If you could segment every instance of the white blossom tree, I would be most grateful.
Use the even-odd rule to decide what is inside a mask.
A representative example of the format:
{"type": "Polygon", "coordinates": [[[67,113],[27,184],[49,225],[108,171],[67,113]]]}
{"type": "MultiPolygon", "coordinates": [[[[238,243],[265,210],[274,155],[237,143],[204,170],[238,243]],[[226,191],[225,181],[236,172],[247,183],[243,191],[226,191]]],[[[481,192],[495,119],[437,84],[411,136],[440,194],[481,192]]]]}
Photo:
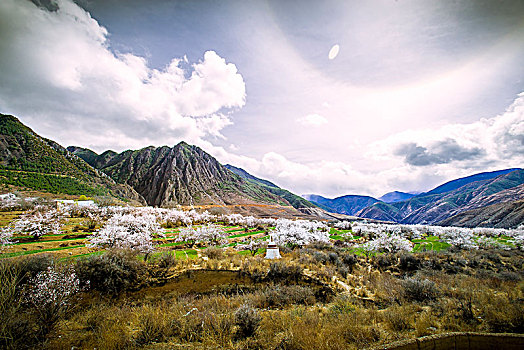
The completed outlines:
{"type": "Polygon", "coordinates": [[[7,226],[9,227],[5,227],[0,230],[0,251],[7,246],[8,246],[14,243],[12,240],[12,237],[13,235],[11,227],[7,226]]]}
{"type": "Polygon", "coordinates": [[[292,246],[301,246],[316,242],[330,242],[329,238],[329,234],[327,231],[327,226],[320,222],[316,221],[298,220],[278,219],[276,223],[275,229],[272,233],[273,239],[277,244],[281,245],[288,244],[292,246]]]}
{"type": "Polygon", "coordinates": [[[118,248],[131,249],[143,253],[149,253],[153,251],[153,242],[152,240],[154,236],[164,236],[163,231],[155,216],[150,214],[136,216],[129,214],[122,215],[118,214],[109,219],[102,228],[95,233],[90,240],[90,245],[95,247],[112,248],[118,248]]]}
{"type": "Polygon", "coordinates": [[[256,239],[250,238],[250,239],[241,243],[236,245],[235,249],[240,251],[247,250],[251,253],[252,256],[255,256],[258,251],[259,250],[264,248],[267,247],[268,243],[267,241],[260,239],[256,239]]]}
{"type": "Polygon", "coordinates": [[[412,251],[413,244],[407,239],[403,237],[397,233],[389,233],[381,231],[371,240],[358,246],[360,248],[366,252],[389,252],[408,251],[412,251]]]}
{"type": "Polygon", "coordinates": [[[54,209],[50,210],[46,210],[38,207],[37,209],[28,214],[24,215],[12,224],[12,231],[15,233],[32,235],[34,238],[38,238],[46,234],[58,234],[60,229],[62,226],[63,214],[54,209]]]}
{"type": "Polygon", "coordinates": [[[71,299],[76,293],[80,291],[80,282],[76,274],[71,267],[61,267],[54,265],[49,267],[45,271],[39,272],[36,276],[29,281],[30,288],[25,291],[25,300],[31,305],[33,310],[37,313],[42,328],[47,332],[52,328],[55,323],[72,305],[71,299]]]}
{"type": "Polygon", "coordinates": [[[227,242],[227,234],[224,229],[219,226],[212,224],[199,227],[190,227],[182,229],[179,234],[176,240],[180,242],[185,242],[192,247],[197,243],[216,246],[227,242]]]}

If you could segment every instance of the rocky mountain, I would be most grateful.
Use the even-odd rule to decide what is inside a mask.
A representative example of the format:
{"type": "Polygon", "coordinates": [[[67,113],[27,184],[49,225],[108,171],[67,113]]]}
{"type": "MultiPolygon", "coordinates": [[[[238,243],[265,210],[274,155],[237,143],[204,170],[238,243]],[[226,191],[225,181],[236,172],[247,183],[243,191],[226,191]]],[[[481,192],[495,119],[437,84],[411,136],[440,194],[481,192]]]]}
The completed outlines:
{"type": "Polygon", "coordinates": [[[459,188],[470,183],[483,180],[487,180],[492,179],[498,176],[507,174],[516,170],[521,170],[518,168],[511,168],[497,171],[480,173],[465,177],[450,181],[438,186],[425,194],[438,194],[448,192],[459,188]]]}
{"type": "Polygon", "coordinates": [[[234,173],[238,175],[248,181],[258,185],[262,187],[268,191],[278,196],[284,198],[288,202],[295,208],[300,210],[304,212],[306,208],[318,208],[316,205],[301,197],[296,195],[289,191],[281,188],[271,182],[267,180],[261,179],[250,174],[243,169],[227,164],[226,163],[225,167],[234,173]]]}
{"type": "Polygon", "coordinates": [[[148,147],[138,150],[129,150],[118,154],[111,151],[106,151],[94,159],[90,157],[91,153],[84,149],[76,147],[69,148],[80,157],[83,157],[118,183],[129,185],[145,198],[148,205],[159,206],[190,205],[229,205],[252,204],[268,204],[289,206],[290,204],[286,199],[268,190],[269,185],[262,186],[253,181],[249,181],[226,168],[210,155],[198,147],[182,142],[173,147],[148,147]]]}
{"type": "Polygon", "coordinates": [[[409,193],[397,191],[395,191],[387,193],[379,198],[378,199],[383,202],[388,203],[393,203],[407,200],[415,196],[416,194],[409,193]]]}
{"type": "Polygon", "coordinates": [[[442,226],[482,227],[509,228],[515,228],[524,223],[524,200],[517,200],[519,201],[503,202],[475,209],[465,211],[437,223],[442,226]]]}
{"type": "Polygon", "coordinates": [[[117,183],[109,177],[91,166],[55,142],[40,136],[19,121],[15,116],[0,114],[0,182],[7,186],[23,189],[36,190],[62,194],[108,195],[138,202],[144,202],[143,198],[129,186],[117,183]]]}
{"type": "MultiPolygon", "coordinates": [[[[524,198],[524,192],[522,188],[524,181],[524,169],[509,169],[498,172],[484,173],[466,178],[455,180],[440,186],[430,191],[416,196],[405,201],[390,203],[377,203],[360,211],[356,216],[381,220],[389,220],[409,224],[421,223],[426,224],[435,224],[446,223],[448,219],[461,213],[499,203],[516,201],[524,198]]],[[[507,225],[501,219],[499,225],[507,225]]]]}
{"type": "Polygon", "coordinates": [[[363,209],[370,206],[375,203],[380,201],[370,196],[348,195],[339,197],[332,199],[327,198],[317,195],[305,195],[305,198],[324,209],[333,212],[348,215],[354,215],[363,209]]]}

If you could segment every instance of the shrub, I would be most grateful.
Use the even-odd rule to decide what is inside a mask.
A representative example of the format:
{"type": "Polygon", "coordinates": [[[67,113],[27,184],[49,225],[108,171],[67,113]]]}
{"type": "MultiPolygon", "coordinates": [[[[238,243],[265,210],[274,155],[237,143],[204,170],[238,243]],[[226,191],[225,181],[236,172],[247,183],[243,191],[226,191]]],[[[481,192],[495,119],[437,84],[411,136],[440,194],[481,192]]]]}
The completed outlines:
{"type": "Polygon", "coordinates": [[[54,257],[49,254],[40,254],[36,255],[31,255],[26,257],[22,257],[11,261],[11,268],[15,269],[18,274],[20,279],[18,283],[20,286],[25,284],[31,279],[41,272],[46,271],[50,267],[54,265],[55,261],[54,257]]]}
{"type": "Polygon", "coordinates": [[[403,270],[404,271],[413,271],[419,269],[420,265],[420,261],[417,257],[412,254],[408,253],[401,253],[399,259],[399,268],[403,270]]]}
{"type": "Polygon", "coordinates": [[[335,315],[353,312],[356,308],[352,301],[350,296],[347,294],[338,294],[340,295],[336,296],[332,302],[330,309],[331,313],[335,315]]]}
{"type": "Polygon", "coordinates": [[[134,339],[137,344],[141,345],[164,341],[179,332],[180,328],[180,323],[174,314],[168,309],[168,305],[163,304],[159,305],[144,305],[137,310],[138,324],[139,331],[136,334],[134,339]]]}
{"type": "Polygon", "coordinates": [[[289,286],[276,285],[266,288],[263,292],[263,299],[260,307],[284,307],[290,304],[300,304],[309,305],[314,304],[316,300],[314,291],[309,287],[294,285],[289,286]]]}
{"type": "Polygon", "coordinates": [[[238,327],[238,335],[242,337],[249,337],[255,334],[260,325],[262,318],[257,310],[246,304],[244,304],[238,308],[235,313],[235,323],[238,327]]]}
{"type": "Polygon", "coordinates": [[[384,311],[383,316],[387,324],[391,330],[395,332],[399,332],[410,329],[412,321],[412,309],[400,306],[393,306],[384,311]]]}
{"type": "Polygon", "coordinates": [[[313,254],[313,258],[316,262],[320,263],[325,264],[327,263],[329,259],[328,254],[319,251],[315,251],[313,254]]]}
{"type": "Polygon", "coordinates": [[[395,262],[394,256],[386,253],[386,254],[377,255],[374,259],[375,264],[379,267],[384,269],[392,266],[395,262]]]}
{"type": "Polygon", "coordinates": [[[277,281],[282,280],[292,280],[297,281],[301,279],[302,275],[302,269],[300,266],[293,264],[287,264],[283,262],[272,262],[269,271],[266,278],[269,280],[277,281]]]}
{"type": "Polygon", "coordinates": [[[438,290],[434,282],[427,279],[422,280],[418,277],[411,278],[406,278],[402,283],[404,290],[404,296],[407,300],[412,301],[416,301],[421,302],[435,299],[438,294],[438,290]]]}
{"type": "Polygon", "coordinates": [[[19,314],[21,307],[21,301],[20,293],[18,291],[21,275],[18,267],[8,261],[1,261],[0,264],[0,347],[8,349],[16,349],[20,341],[26,334],[27,329],[20,332],[20,328],[17,324],[16,319],[19,314]]]}
{"type": "Polygon", "coordinates": [[[144,263],[138,260],[135,254],[128,250],[112,250],[100,256],[94,255],[88,257],[77,261],[75,268],[82,285],[89,281],[92,289],[108,294],[117,294],[125,290],[134,289],[139,287],[144,282],[146,269],[144,263]]]}
{"type": "Polygon", "coordinates": [[[350,270],[358,263],[358,259],[356,255],[349,253],[344,253],[342,256],[342,261],[350,270]]]}
{"type": "Polygon", "coordinates": [[[224,254],[223,249],[216,247],[209,247],[203,251],[204,255],[208,257],[210,259],[215,259],[217,260],[223,258],[224,254]]]}

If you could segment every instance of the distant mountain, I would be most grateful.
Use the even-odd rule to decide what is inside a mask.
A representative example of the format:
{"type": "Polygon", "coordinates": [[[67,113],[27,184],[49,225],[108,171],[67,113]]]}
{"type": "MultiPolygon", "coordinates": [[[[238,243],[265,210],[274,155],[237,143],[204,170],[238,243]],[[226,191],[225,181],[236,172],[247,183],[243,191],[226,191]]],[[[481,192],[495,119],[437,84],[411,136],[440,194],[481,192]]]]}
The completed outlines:
{"type": "Polygon", "coordinates": [[[460,179],[444,184],[429,192],[420,194],[405,201],[392,203],[377,203],[360,211],[356,216],[380,220],[392,220],[400,223],[413,224],[437,224],[463,212],[502,202],[509,202],[524,199],[524,189],[520,188],[524,181],[524,170],[520,169],[515,170],[509,169],[503,171],[479,174],[464,179],[460,179]],[[443,193],[443,189],[452,189],[443,193]],[[462,184],[458,189],[456,184],[462,184]],[[475,182],[470,179],[477,179],[475,182]]]}
{"type": "Polygon", "coordinates": [[[425,194],[438,194],[448,192],[459,188],[470,183],[483,180],[487,180],[492,179],[500,175],[503,175],[512,172],[516,170],[521,170],[517,168],[508,169],[490,172],[485,172],[461,178],[447,182],[433,189],[425,194]]]}
{"type": "Polygon", "coordinates": [[[343,196],[332,199],[327,198],[317,195],[305,195],[306,199],[318,205],[322,208],[331,212],[343,214],[348,215],[354,215],[363,209],[375,203],[380,202],[376,199],[368,196],[350,195],[343,196]]]}
{"type": "Polygon", "coordinates": [[[524,223],[524,200],[518,200],[520,201],[504,202],[495,204],[475,209],[465,211],[439,222],[438,225],[445,226],[478,227],[512,228],[518,227],[524,223]]]}
{"type": "Polygon", "coordinates": [[[143,198],[129,186],[118,184],[106,175],[100,172],[55,142],[40,136],[19,121],[15,116],[0,114],[0,183],[18,188],[42,191],[60,194],[85,195],[91,196],[96,195],[108,195],[138,202],[144,202],[143,198]]]}
{"type": "Polygon", "coordinates": [[[386,203],[393,203],[407,200],[415,196],[416,194],[401,192],[397,191],[393,191],[386,194],[380,197],[379,200],[386,203]]]}
{"type": "Polygon", "coordinates": [[[289,191],[281,188],[271,182],[267,180],[261,179],[250,174],[243,169],[233,166],[227,163],[224,167],[248,181],[252,183],[256,184],[262,187],[268,191],[278,196],[284,198],[288,202],[295,208],[301,210],[305,208],[316,208],[316,205],[301,197],[292,193],[289,191]]]}

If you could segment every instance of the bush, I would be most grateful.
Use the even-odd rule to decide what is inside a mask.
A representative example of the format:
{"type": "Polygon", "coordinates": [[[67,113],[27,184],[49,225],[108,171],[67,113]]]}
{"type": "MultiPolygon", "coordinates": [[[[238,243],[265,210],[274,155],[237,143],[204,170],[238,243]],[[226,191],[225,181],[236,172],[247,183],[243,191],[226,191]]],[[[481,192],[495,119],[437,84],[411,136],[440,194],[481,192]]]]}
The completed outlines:
{"type": "Polygon", "coordinates": [[[384,311],[383,316],[389,328],[395,332],[399,332],[410,329],[411,327],[413,313],[411,309],[406,307],[398,306],[393,306],[384,311]]]}
{"type": "Polygon", "coordinates": [[[256,309],[246,304],[241,305],[235,313],[235,323],[238,327],[238,335],[242,337],[249,337],[255,334],[260,325],[262,318],[256,309]]]}
{"type": "Polygon", "coordinates": [[[26,284],[29,280],[33,278],[38,274],[44,271],[47,271],[48,268],[54,265],[55,261],[54,257],[49,254],[39,254],[37,255],[33,255],[17,259],[12,262],[12,267],[17,270],[20,277],[19,285],[26,284]]]}
{"type": "Polygon", "coordinates": [[[217,260],[223,258],[224,254],[223,249],[216,247],[208,247],[207,249],[203,250],[204,255],[208,257],[209,259],[213,259],[217,260]]]}
{"type": "Polygon", "coordinates": [[[410,253],[401,253],[399,259],[399,268],[403,270],[404,271],[413,271],[419,269],[420,265],[420,261],[417,257],[410,253]]]}
{"type": "Polygon", "coordinates": [[[401,282],[404,289],[404,297],[409,301],[416,301],[421,302],[435,299],[438,294],[438,290],[434,282],[427,279],[423,280],[417,277],[412,278],[408,278],[401,282]]]}
{"type": "Polygon", "coordinates": [[[385,254],[377,255],[374,259],[374,263],[379,267],[385,269],[394,265],[395,261],[394,256],[390,254],[386,253],[385,254]]]}
{"type": "Polygon", "coordinates": [[[9,261],[1,261],[0,264],[0,347],[8,349],[16,349],[19,342],[27,333],[24,331],[20,332],[15,320],[21,309],[21,297],[18,291],[20,279],[20,270],[9,261]]]}
{"type": "Polygon", "coordinates": [[[55,265],[50,267],[45,271],[39,272],[36,276],[29,281],[30,287],[24,292],[25,300],[31,307],[31,309],[37,318],[40,329],[41,335],[44,336],[51,331],[55,324],[67,313],[75,306],[72,300],[75,294],[80,290],[79,286],[80,282],[71,266],[59,266],[55,265]]]}
{"type": "Polygon", "coordinates": [[[100,256],[93,255],[81,260],[77,261],[75,270],[83,286],[89,281],[92,289],[108,294],[117,294],[125,290],[136,289],[145,281],[146,268],[144,263],[136,258],[136,254],[128,250],[112,250],[100,256]]]}
{"type": "Polygon", "coordinates": [[[295,285],[288,286],[276,285],[268,287],[260,293],[257,306],[261,308],[270,307],[284,307],[291,304],[298,304],[311,305],[316,302],[315,294],[312,288],[295,285]]]}
{"type": "Polygon", "coordinates": [[[356,255],[349,253],[344,253],[341,257],[343,264],[345,264],[350,270],[358,263],[358,259],[356,255]]]}
{"type": "Polygon", "coordinates": [[[272,262],[269,271],[266,278],[273,281],[288,280],[292,280],[297,281],[301,279],[302,275],[302,269],[300,266],[293,264],[288,265],[283,262],[272,262]]]}

